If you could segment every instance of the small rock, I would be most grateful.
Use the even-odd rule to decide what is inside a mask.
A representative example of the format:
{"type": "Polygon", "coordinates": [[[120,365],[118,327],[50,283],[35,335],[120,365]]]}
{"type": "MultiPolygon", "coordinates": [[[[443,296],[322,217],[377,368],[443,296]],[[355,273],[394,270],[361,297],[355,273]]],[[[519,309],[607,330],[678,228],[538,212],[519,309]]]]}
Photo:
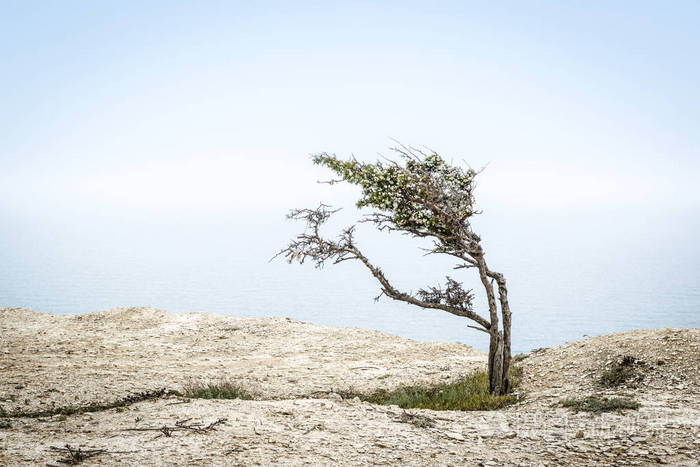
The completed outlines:
{"type": "Polygon", "coordinates": [[[464,436],[460,433],[454,432],[446,432],[445,434],[450,438],[460,441],[464,441],[465,440],[464,436]]]}
{"type": "Polygon", "coordinates": [[[581,430],[580,430],[576,432],[575,437],[579,439],[583,438],[584,436],[584,432],[581,430]]]}

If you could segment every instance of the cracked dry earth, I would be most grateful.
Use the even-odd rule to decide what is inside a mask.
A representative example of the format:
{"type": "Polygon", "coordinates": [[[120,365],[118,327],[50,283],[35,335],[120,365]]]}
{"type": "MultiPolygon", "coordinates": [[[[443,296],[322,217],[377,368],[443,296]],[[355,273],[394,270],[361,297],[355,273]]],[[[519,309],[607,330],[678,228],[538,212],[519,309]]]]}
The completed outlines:
{"type": "Polygon", "coordinates": [[[23,309],[0,308],[0,406],[6,415],[0,418],[0,465],[60,465],[67,455],[52,449],[66,446],[105,450],[86,460],[85,465],[357,465],[378,464],[401,465],[650,465],[655,464],[696,465],[700,464],[700,329],[656,329],[604,336],[533,352],[518,364],[523,368],[522,402],[499,411],[475,412],[408,410],[434,420],[433,426],[415,426],[399,407],[374,405],[354,399],[343,400],[339,393],[349,389],[364,392],[406,384],[447,382],[485,365],[486,355],[465,345],[450,343],[420,343],[374,331],[319,326],[282,318],[237,318],[203,314],[178,315],[150,308],[126,308],[79,316],[56,316],[23,309]],[[136,392],[164,387],[180,391],[189,381],[218,382],[226,378],[255,394],[256,400],[187,400],[174,395],[98,412],[62,416],[18,417],[17,412],[41,411],[120,399],[136,392]],[[591,415],[557,407],[563,399],[593,394],[632,397],[643,405],[639,410],[591,415]],[[624,355],[631,355],[644,362],[642,379],[627,387],[603,390],[595,383],[606,365],[624,355]],[[227,420],[207,431],[180,430],[164,433],[161,427],[177,427],[177,423],[206,425],[221,419],[227,420]]]}

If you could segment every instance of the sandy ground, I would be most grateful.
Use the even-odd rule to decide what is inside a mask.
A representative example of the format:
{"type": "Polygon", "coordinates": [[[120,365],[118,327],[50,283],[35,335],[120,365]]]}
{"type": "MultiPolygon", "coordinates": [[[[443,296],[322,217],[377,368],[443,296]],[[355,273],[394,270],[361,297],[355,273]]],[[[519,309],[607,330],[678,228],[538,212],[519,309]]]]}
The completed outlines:
{"type": "Polygon", "coordinates": [[[179,315],[149,308],[120,309],[80,316],[56,316],[23,309],[0,308],[0,406],[7,413],[34,411],[116,400],[137,392],[163,387],[180,390],[189,382],[234,381],[255,394],[256,400],[184,400],[175,396],[136,403],[123,408],[66,416],[0,418],[0,465],[59,465],[65,455],[52,449],[68,445],[110,451],[86,460],[85,465],[309,465],[330,464],[355,465],[379,464],[402,465],[551,465],[650,464],[696,465],[700,464],[700,329],[656,329],[605,336],[534,352],[522,361],[524,401],[504,410],[488,412],[409,410],[435,420],[433,427],[419,427],[407,422],[403,409],[342,399],[336,392],[349,389],[364,392],[406,383],[448,381],[485,365],[485,355],[465,345],[448,343],[420,343],[374,331],[317,326],[284,318],[245,319],[204,314],[179,315]],[[631,396],[643,404],[638,411],[597,415],[575,413],[557,406],[566,397],[594,394],[631,396]],[[606,362],[628,354],[646,362],[643,380],[633,387],[604,391],[594,384],[606,362]],[[210,423],[226,419],[210,431],[176,430],[166,436],[159,428],[210,423]]]}

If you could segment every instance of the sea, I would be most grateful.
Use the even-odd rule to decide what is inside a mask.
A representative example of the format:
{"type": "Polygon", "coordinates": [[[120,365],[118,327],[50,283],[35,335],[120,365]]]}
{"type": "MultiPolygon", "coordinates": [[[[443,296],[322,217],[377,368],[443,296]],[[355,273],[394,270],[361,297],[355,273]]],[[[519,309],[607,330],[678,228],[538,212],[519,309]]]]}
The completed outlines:
{"type": "MultiPolygon", "coordinates": [[[[284,210],[253,211],[197,214],[172,212],[165,215],[132,215],[122,212],[34,213],[0,210],[0,306],[23,307],[54,314],[82,314],[119,307],[149,306],[177,313],[213,313],[241,317],[284,317],[324,325],[373,329],[420,341],[461,342],[485,351],[488,335],[467,327],[469,320],[440,311],[426,310],[378,296],[381,289],[362,264],[349,262],[317,268],[314,264],[289,264],[281,258],[270,259],[304,228],[285,219],[284,210]]],[[[513,352],[519,353],[603,334],[658,327],[700,327],[700,208],[559,208],[555,210],[495,209],[473,218],[474,229],[481,234],[489,266],[507,277],[513,320],[513,352]]],[[[474,290],[474,310],[487,316],[484,293],[474,270],[454,270],[454,260],[424,253],[431,244],[397,234],[380,233],[363,223],[356,232],[357,243],[398,288],[409,292],[442,283],[448,275],[474,290]]],[[[328,225],[325,234],[332,239],[351,217],[328,225]]]]}

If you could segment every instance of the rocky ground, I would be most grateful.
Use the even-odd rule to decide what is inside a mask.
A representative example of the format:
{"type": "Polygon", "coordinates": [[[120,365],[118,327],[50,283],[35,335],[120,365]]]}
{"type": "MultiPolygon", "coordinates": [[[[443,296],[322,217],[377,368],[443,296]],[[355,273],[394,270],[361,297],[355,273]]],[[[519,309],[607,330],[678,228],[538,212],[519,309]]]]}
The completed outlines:
{"type": "Polygon", "coordinates": [[[64,447],[103,450],[84,462],[88,465],[278,465],[323,464],[552,465],[649,464],[696,465],[700,464],[700,329],[658,329],[603,336],[534,352],[518,364],[523,368],[522,401],[503,410],[487,412],[429,411],[374,405],[338,395],[349,389],[362,392],[409,383],[449,381],[485,365],[485,355],[463,344],[420,343],[373,331],[318,326],[283,318],[246,319],[200,314],[179,315],[148,308],[129,308],[78,316],[55,316],[28,310],[0,308],[0,406],[6,415],[0,419],[0,465],[59,465],[70,456],[64,447]],[[98,412],[66,415],[15,416],[122,399],[132,394],[162,387],[178,390],[193,382],[216,382],[226,379],[255,394],[255,400],[189,400],[173,395],[98,412]],[[558,407],[563,399],[594,394],[630,397],[642,403],[640,410],[593,415],[558,407]],[[620,388],[603,389],[595,383],[605,368],[625,354],[638,358],[640,379],[620,388]],[[414,415],[431,418],[433,426],[419,426],[414,415]]]}

